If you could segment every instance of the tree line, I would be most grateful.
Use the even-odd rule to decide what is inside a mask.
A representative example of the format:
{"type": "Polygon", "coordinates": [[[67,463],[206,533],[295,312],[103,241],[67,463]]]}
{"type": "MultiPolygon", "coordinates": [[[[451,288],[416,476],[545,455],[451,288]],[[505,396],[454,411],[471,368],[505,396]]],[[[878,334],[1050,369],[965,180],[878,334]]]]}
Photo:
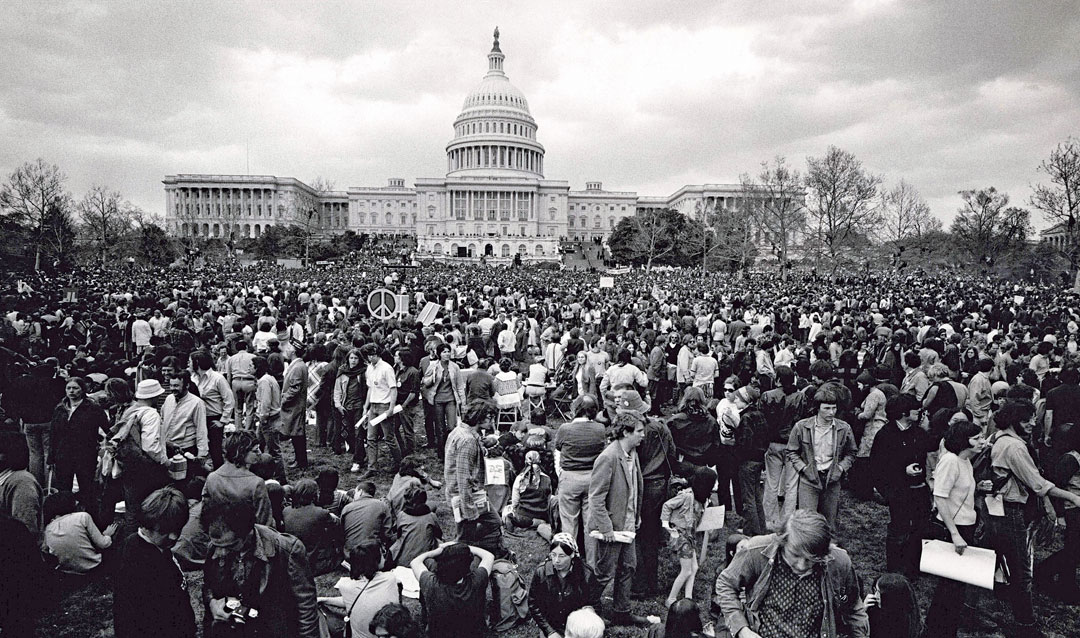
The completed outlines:
{"type": "Polygon", "coordinates": [[[0,186],[0,228],[4,232],[0,245],[0,261],[7,270],[30,269],[61,269],[81,261],[94,261],[104,264],[121,260],[134,260],[151,265],[166,265],[176,258],[177,250],[155,218],[123,198],[120,192],[104,185],[94,185],[80,198],[76,198],[66,187],[67,177],[58,166],[40,158],[20,165],[0,186]]]}
{"type": "Polygon", "coordinates": [[[741,174],[739,192],[724,205],[699,206],[688,216],[673,210],[643,210],[619,222],[608,241],[613,260],[622,264],[692,266],[740,273],[765,260],[777,266],[783,274],[795,265],[814,268],[824,275],[851,268],[952,268],[1046,279],[1078,271],[1080,228],[1076,221],[1080,197],[1080,141],[1071,137],[1057,145],[1037,168],[1047,181],[1034,185],[1026,207],[1013,205],[1009,195],[991,186],[958,192],[963,202],[949,228],[945,228],[914,185],[902,179],[889,187],[882,176],[867,170],[853,153],[831,145],[823,156],[807,157],[805,172],[791,166],[782,155],[762,163],[757,174],[741,174]],[[1061,224],[1068,238],[1062,248],[1034,242],[1033,210],[1052,225],[1061,224]]]}

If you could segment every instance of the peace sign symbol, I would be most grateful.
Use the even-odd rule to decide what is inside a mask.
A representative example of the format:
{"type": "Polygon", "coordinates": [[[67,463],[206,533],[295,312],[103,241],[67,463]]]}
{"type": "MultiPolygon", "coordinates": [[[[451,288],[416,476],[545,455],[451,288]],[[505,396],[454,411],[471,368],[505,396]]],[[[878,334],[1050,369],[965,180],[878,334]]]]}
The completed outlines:
{"type": "Polygon", "coordinates": [[[388,319],[395,315],[397,308],[397,299],[395,295],[391,290],[384,288],[380,288],[372,291],[367,298],[367,303],[369,311],[373,317],[383,320],[388,319]]]}

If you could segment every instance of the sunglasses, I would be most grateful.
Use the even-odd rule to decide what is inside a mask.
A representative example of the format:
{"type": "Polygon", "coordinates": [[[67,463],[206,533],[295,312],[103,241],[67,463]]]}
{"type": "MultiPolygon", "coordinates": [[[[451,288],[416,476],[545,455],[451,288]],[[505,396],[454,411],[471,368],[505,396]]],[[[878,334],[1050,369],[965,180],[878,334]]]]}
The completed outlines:
{"type": "Polygon", "coordinates": [[[736,391],[736,388],[732,387],[729,387],[725,386],[724,389],[724,391],[728,392],[732,392],[736,391]]]}

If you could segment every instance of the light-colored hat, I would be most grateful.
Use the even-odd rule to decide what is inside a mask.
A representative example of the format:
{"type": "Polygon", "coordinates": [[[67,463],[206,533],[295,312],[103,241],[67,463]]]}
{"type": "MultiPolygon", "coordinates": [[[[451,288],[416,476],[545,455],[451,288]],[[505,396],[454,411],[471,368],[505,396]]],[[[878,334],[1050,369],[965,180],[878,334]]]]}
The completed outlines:
{"type": "Polygon", "coordinates": [[[158,381],[153,379],[148,379],[140,382],[137,387],[135,395],[135,399],[151,399],[159,396],[165,392],[158,381]]]}

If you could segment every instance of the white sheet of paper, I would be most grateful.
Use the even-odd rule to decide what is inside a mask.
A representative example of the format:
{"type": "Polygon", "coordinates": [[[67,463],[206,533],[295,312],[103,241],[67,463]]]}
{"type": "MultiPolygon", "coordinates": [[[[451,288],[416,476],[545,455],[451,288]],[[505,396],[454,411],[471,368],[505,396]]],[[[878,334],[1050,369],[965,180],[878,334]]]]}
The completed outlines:
{"type": "Polygon", "coordinates": [[[714,530],[723,528],[725,519],[725,506],[706,507],[696,531],[701,532],[714,530]]]}
{"type": "Polygon", "coordinates": [[[968,546],[963,555],[957,554],[952,543],[936,540],[923,540],[920,567],[921,572],[946,578],[992,590],[994,585],[994,576],[996,564],[996,553],[988,549],[968,546]]]}
{"type": "Polygon", "coordinates": [[[402,595],[414,599],[419,599],[419,583],[410,567],[396,566],[393,571],[398,580],[402,585],[402,595]]]}

